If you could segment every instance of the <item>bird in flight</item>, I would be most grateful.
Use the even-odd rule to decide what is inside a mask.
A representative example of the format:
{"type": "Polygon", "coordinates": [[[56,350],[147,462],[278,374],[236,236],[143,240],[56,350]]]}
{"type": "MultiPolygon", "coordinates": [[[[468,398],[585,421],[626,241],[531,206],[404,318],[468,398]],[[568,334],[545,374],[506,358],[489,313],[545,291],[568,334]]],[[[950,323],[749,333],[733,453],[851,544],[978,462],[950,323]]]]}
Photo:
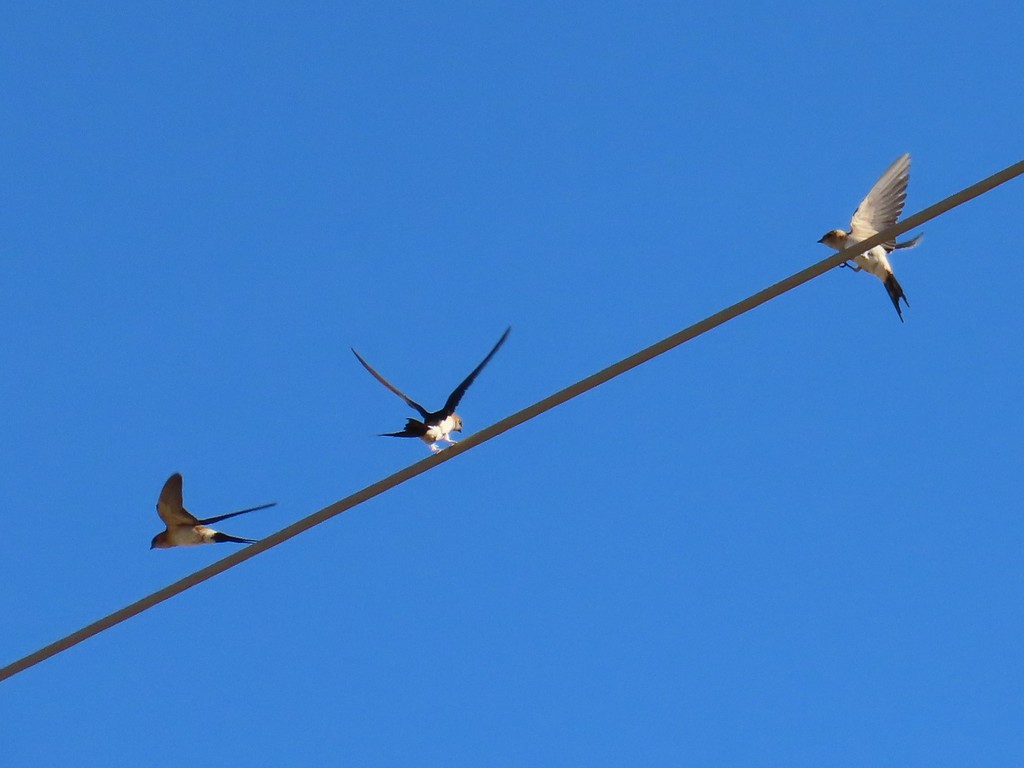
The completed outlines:
{"type": "MultiPolygon", "coordinates": [[[[894,225],[902,212],[904,206],[909,178],[910,155],[905,153],[898,158],[880,177],[854,212],[849,233],[839,229],[829,231],[818,241],[838,251],[852,246],[894,225]]],[[[901,298],[908,307],[910,305],[892,269],[887,255],[896,249],[912,248],[920,242],[924,234],[920,234],[912,239],[904,242],[889,241],[875,246],[866,252],[853,257],[854,266],[847,262],[840,266],[852,268],[856,273],[864,269],[882,281],[902,323],[901,298]]]]}
{"type": "Polygon", "coordinates": [[[224,542],[247,543],[254,543],[255,540],[236,537],[211,529],[206,525],[250,512],[274,506],[275,502],[205,519],[198,519],[186,510],[183,505],[182,484],[183,480],[181,473],[175,473],[165,483],[156,505],[158,514],[165,524],[167,529],[154,536],[150,548],[162,548],[224,542]]]}
{"type": "Polygon", "coordinates": [[[385,433],[381,436],[418,438],[424,441],[434,454],[442,449],[435,443],[442,441],[452,444],[456,442],[450,436],[452,432],[461,432],[463,427],[462,418],[454,412],[467,390],[478,375],[502,346],[510,332],[510,326],[483,360],[452,392],[441,409],[430,413],[422,406],[410,398],[385,379],[364,360],[354,348],[352,350],[359,361],[370,374],[419,413],[423,420],[408,418],[405,427],[401,432],[385,433]]]}

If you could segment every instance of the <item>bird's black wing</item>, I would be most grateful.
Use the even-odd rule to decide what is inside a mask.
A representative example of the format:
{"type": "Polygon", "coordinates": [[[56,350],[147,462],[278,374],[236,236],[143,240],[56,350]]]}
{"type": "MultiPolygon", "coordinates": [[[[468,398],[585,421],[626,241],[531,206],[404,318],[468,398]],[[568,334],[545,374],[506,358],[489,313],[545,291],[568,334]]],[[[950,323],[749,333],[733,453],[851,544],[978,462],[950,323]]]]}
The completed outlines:
{"type": "Polygon", "coordinates": [[[450,415],[454,412],[465,393],[477,376],[488,363],[501,347],[507,338],[511,329],[508,327],[493,348],[483,360],[461,383],[450,395],[445,404],[443,412],[444,416],[450,415]]]}
{"type": "Polygon", "coordinates": [[[385,379],[376,371],[352,348],[354,354],[366,370],[388,389],[397,395],[411,407],[420,413],[425,420],[429,415],[428,411],[419,404],[411,399],[385,379]]]}
{"type": "Polygon", "coordinates": [[[206,525],[247,513],[271,507],[276,505],[276,502],[270,503],[214,517],[198,520],[198,524],[206,525]]]}

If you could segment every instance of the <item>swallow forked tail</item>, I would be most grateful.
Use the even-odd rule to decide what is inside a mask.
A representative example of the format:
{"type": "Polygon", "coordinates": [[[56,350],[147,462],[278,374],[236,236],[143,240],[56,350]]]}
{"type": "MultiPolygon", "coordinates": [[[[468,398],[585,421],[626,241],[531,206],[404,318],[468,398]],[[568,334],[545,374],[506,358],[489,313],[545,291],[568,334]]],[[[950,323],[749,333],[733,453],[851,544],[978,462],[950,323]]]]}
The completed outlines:
{"type": "Polygon", "coordinates": [[[915,248],[922,240],[925,234],[921,233],[910,240],[901,243],[899,242],[894,243],[894,249],[902,249],[915,248]]]}
{"type": "Polygon", "coordinates": [[[897,312],[901,322],[904,322],[899,302],[901,298],[909,308],[909,303],[901,287],[894,274],[890,272],[885,279],[884,284],[890,298],[897,312]]]}
{"type": "Polygon", "coordinates": [[[275,506],[277,502],[270,502],[272,503],[265,504],[250,508],[209,518],[202,519],[197,522],[202,525],[206,525],[222,521],[234,517],[252,512],[257,511],[275,506]]]}
{"type": "Polygon", "coordinates": [[[234,543],[244,543],[248,544],[255,543],[258,540],[236,537],[220,532],[215,532],[213,535],[213,541],[217,543],[231,542],[234,543]]]}
{"type": "Polygon", "coordinates": [[[401,432],[389,433],[381,433],[380,436],[404,437],[419,438],[423,437],[426,433],[427,429],[424,423],[414,418],[408,418],[405,428],[401,432]]]}

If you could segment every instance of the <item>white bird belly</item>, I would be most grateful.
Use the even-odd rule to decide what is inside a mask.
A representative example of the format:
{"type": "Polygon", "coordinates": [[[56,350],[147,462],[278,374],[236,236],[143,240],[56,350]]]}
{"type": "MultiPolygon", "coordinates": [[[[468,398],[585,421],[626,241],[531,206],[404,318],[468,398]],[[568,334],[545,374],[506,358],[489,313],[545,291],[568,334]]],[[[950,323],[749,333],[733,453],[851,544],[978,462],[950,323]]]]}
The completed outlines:
{"type": "Polygon", "coordinates": [[[193,526],[181,525],[170,528],[168,539],[173,546],[186,546],[202,544],[212,541],[212,531],[204,526],[193,526]],[[203,535],[207,532],[210,532],[210,537],[203,535]]]}
{"type": "Polygon", "coordinates": [[[854,263],[866,271],[884,281],[892,271],[886,252],[883,246],[879,245],[871,249],[865,253],[859,254],[853,258],[854,263]]]}
{"type": "Polygon", "coordinates": [[[424,440],[431,443],[440,440],[447,439],[449,435],[455,426],[455,421],[454,416],[448,416],[437,424],[428,427],[424,436],[424,440]]]}

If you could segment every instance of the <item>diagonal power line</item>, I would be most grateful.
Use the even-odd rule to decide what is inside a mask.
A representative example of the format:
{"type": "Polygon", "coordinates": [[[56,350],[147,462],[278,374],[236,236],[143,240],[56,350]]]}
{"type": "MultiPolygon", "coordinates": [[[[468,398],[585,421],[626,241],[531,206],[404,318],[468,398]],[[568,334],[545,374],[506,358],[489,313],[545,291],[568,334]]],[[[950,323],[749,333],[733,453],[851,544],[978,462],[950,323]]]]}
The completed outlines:
{"type": "Polygon", "coordinates": [[[439,453],[417,462],[330,505],[262,539],[72,633],[0,669],[0,682],[72,647],[164,601],[310,529],[546,412],[664,353],[817,277],[856,255],[920,225],[1024,173],[1024,159],[983,180],[978,182],[907,218],[888,229],[796,273],[682,330],[475,433],[439,453]]]}

